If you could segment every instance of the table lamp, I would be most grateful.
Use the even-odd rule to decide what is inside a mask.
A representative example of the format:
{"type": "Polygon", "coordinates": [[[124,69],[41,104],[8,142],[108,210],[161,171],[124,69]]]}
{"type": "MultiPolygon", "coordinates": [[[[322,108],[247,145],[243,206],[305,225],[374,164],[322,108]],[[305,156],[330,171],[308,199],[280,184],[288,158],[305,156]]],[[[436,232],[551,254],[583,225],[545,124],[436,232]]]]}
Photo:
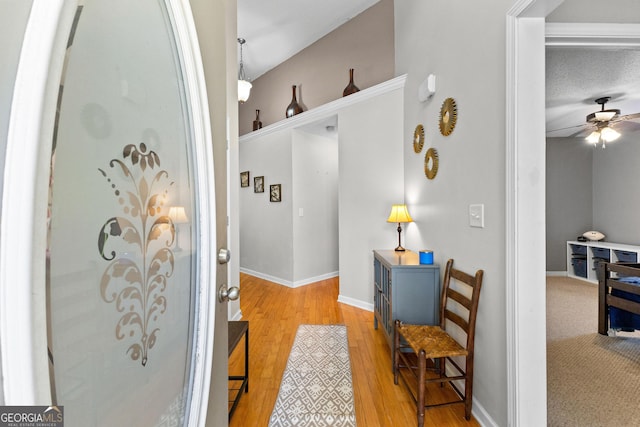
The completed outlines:
{"type": "Polygon", "coordinates": [[[397,232],[398,230],[398,245],[394,250],[400,252],[405,250],[401,245],[401,223],[413,222],[405,204],[396,204],[392,206],[391,212],[386,222],[394,223],[398,223],[397,232]]]}
{"type": "Polygon", "coordinates": [[[184,224],[190,222],[186,214],[184,206],[172,206],[169,210],[169,214],[168,214],[172,221],[174,225],[176,234],[176,246],[175,251],[181,251],[182,249],[179,244],[179,239],[180,233],[178,233],[178,224],[184,224]]]}

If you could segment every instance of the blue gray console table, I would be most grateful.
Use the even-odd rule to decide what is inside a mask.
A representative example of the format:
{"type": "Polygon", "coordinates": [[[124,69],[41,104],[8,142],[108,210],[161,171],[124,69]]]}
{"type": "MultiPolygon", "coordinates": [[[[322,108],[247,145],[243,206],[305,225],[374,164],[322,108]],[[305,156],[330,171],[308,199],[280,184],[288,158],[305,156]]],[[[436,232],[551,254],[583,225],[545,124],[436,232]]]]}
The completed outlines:
{"type": "Polygon", "coordinates": [[[379,324],[392,351],[394,336],[394,323],[397,318],[406,323],[435,325],[439,323],[440,287],[440,281],[439,264],[419,264],[419,254],[411,251],[397,252],[393,250],[374,250],[374,328],[378,329],[379,324]]]}

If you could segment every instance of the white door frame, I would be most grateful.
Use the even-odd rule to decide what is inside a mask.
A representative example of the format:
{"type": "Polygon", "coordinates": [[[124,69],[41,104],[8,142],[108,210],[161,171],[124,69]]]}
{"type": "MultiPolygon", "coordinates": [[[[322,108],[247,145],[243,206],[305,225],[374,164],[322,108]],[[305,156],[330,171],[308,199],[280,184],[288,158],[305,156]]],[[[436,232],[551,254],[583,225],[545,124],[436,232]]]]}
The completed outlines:
{"type": "Polygon", "coordinates": [[[506,297],[508,426],[546,425],[546,358],[545,250],[545,79],[544,54],[545,16],[563,0],[518,0],[507,14],[506,89],[506,252],[506,297]]]}
{"type": "Polygon", "coordinates": [[[640,26],[635,24],[588,24],[545,24],[545,17],[564,0],[518,0],[507,14],[506,134],[506,288],[508,426],[539,425],[546,422],[546,336],[545,239],[545,36],[550,44],[577,45],[640,45],[640,26]]]}
{"type": "MultiPolygon", "coordinates": [[[[0,222],[0,335],[4,401],[5,405],[50,405],[52,401],[47,349],[46,284],[47,208],[51,152],[57,100],[64,64],[68,37],[79,0],[33,0],[26,28],[15,80],[9,123],[0,222]]],[[[215,282],[217,262],[215,258],[216,230],[209,220],[215,215],[215,194],[213,161],[208,103],[199,46],[188,0],[164,0],[176,38],[193,125],[194,157],[198,163],[196,170],[197,203],[199,208],[198,265],[199,294],[195,317],[194,376],[190,385],[192,396],[188,419],[190,425],[205,425],[212,363],[216,294],[208,285],[215,282]]]]}

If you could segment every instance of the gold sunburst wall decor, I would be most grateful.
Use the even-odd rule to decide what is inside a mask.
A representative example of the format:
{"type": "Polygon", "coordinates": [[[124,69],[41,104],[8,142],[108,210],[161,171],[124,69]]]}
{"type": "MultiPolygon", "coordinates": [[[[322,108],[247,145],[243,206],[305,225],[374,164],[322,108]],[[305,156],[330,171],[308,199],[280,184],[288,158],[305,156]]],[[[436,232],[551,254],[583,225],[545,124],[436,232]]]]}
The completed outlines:
{"type": "Polygon", "coordinates": [[[439,165],[439,158],[437,150],[434,148],[429,148],[425,154],[424,167],[425,174],[427,178],[431,180],[434,179],[437,174],[439,165]]]}
{"type": "Polygon", "coordinates": [[[457,120],[457,106],[456,101],[452,98],[448,98],[443,101],[440,113],[439,125],[440,131],[442,135],[446,136],[450,135],[453,131],[455,127],[457,120]]]}
{"type": "Polygon", "coordinates": [[[413,142],[413,148],[415,153],[420,153],[422,150],[424,145],[425,133],[424,128],[422,124],[418,124],[415,129],[414,133],[413,142]]]}

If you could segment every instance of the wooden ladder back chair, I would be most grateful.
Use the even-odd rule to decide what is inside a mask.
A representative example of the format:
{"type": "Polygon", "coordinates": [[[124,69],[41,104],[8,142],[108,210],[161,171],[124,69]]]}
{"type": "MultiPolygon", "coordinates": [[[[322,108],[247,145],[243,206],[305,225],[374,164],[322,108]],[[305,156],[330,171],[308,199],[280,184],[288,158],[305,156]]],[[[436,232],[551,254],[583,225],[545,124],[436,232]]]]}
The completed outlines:
{"type": "Polygon", "coordinates": [[[465,407],[465,417],[468,421],[471,417],[473,377],[474,341],[477,309],[484,270],[478,270],[473,276],[453,268],[453,260],[449,259],[446,266],[440,304],[440,325],[412,325],[402,323],[400,319],[395,320],[394,349],[393,358],[394,383],[398,384],[399,375],[410,392],[417,406],[418,427],[423,427],[425,408],[462,403],[465,407]],[[436,382],[443,386],[446,381],[454,389],[457,399],[441,403],[426,404],[425,399],[426,383],[436,382]],[[465,361],[464,368],[455,361],[453,357],[464,357],[465,361]],[[418,386],[410,387],[409,373],[414,377],[418,386]],[[459,390],[454,381],[464,381],[464,391],[459,390]],[[436,373],[427,375],[427,360],[433,361],[429,368],[436,373]],[[447,361],[453,367],[447,370],[447,361]],[[455,280],[455,288],[450,286],[455,280]],[[454,339],[454,336],[467,338],[454,339]]]}

